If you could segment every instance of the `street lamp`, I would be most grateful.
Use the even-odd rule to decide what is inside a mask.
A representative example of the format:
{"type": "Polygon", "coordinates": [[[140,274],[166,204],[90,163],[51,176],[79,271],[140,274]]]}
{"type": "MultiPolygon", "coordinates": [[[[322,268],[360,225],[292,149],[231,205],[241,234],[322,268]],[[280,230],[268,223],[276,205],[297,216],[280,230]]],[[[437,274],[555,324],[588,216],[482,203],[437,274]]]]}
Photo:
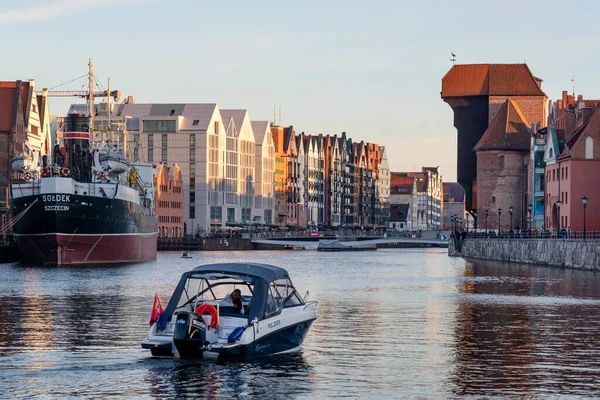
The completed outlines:
{"type": "Polygon", "coordinates": [[[529,231],[529,238],[531,238],[531,235],[532,221],[533,223],[531,215],[532,209],[533,208],[532,204],[529,204],[528,207],[528,213],[529,231]]]}
{"type": "Polygon", "coordinates": [[[514,207],[512,206],[509,207],[510,221],[510,232],[512,236],[512,220],[514,209],[514,207]]]}
{"type": "Polygon", "coordinates": [[[500,220],[502,209],[500,208],[497,209],[498,217],[498,238],[500,235],[500,220]]]}
{"type": "Polygon", "coordinates": [[[489,211],[487,208],[485,211],[485,229],[486,239],[488,236],[488,227],[487,223],[488,219],[489,211]]]}
{"type": "Polygon", "coordinates": [[[585,195],[582,199],[583,209],[583,238],[585,241],[586,237],[586,209],[588,200],[586,196],[585,195]]]}
{"type": "Polygon", "coordinates": [[[557,223],[558,227],[557,232],[560,232],[561,226],[560,209],[562,203],[560,199],[556,201],[557,211],[557,223]]]}
{"type": "Polygon", "coordinates": [[[474,227],[475,233],[477,230],[477,211],[475,210],[473,210],[474,227]]]}

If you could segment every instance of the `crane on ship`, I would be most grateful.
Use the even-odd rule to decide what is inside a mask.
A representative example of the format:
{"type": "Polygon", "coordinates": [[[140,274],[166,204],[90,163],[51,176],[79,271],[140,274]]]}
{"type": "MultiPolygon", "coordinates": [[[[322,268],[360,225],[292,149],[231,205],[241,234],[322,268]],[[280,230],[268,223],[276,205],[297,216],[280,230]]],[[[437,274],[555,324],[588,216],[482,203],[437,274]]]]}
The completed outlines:
{"type": "MultiPolygon", "coordinates": [[[[110,108],[110,101],[112,97],[115,102],[119,102],[121,94],[119,90],[110,90],[110,78],[108,81],[108,90],[94,91],[94,86],[95,80],[93,72],[93,65],[91,57],[88,64],[89,69],[87,74],[81,76],[56,86],[50,89],[45,88],[41,91],[37,91],[36,94],[39,95],[46,93],[48,97],[74,97],[85,98],[88,106],[88,112],[90,119],[90,129],[93,129],[94,123],[94,98],[107,98],[109,110],[110,108]],[[52,90],[85,77],[88,78],[88,90],[66,91],[58,91],[52,90]]],[[[109,128],[110,126],[110,112],[109,114],[109,128]]]]}

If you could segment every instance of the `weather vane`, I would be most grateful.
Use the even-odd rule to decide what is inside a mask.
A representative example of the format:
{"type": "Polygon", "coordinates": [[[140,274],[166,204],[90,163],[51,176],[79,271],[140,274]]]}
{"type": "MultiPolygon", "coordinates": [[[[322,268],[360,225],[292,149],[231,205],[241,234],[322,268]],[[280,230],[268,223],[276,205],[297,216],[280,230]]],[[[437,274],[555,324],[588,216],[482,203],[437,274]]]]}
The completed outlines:
{"type": "Polygon", "coordinates": [[[452,60],[453,66],[456,60],[456,56],[452,51],[451,54],[452,58],[450,60],[451,62],[452,60]]]}

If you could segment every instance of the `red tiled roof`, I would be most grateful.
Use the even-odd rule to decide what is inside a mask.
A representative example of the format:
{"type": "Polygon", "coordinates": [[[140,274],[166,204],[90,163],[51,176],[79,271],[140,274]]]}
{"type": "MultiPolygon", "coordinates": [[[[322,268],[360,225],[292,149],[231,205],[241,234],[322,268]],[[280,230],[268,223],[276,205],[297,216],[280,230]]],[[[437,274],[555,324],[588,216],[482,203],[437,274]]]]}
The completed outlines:
{"type": "Polygon", "coordinates": [[[475,151],[488,150],[530,150],[530,130],[527,122],[520,110],[517,103],[512,100],[506,100],[499,111],[486,130],[474,148],[475,151]]]}
{"type": "Polygon", "coordinates": [[[442,97],[457,97],[487,95],[519,95],[546,96],[539,85],[541,79],[534,77],[526,64],[467,64],[465,65],[454,65],[442,79],[442,97]]]}
{"type": "Polygon", "coordinates": [[[12,128],[14,116],[15,104],[14,106],[15,98],[16,82],[12,81],[13,82],[0,82],[0,131],[10,131],[12,128]]]}
{"type": "Polygon", "coordinates": [[[414,177],[402,176],[392,172],[390,178],[390,186],[402,186],[407,185],[412,187],[412,186],[414,182],[414,177]]]}

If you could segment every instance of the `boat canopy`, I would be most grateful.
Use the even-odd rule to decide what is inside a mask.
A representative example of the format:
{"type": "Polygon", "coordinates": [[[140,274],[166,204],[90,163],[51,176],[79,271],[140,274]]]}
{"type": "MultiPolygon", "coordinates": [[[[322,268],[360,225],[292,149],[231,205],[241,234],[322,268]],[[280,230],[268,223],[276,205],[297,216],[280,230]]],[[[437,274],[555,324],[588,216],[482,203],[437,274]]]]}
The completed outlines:
{"type": "Polygon", "coordinates": [[[235,278],[246,282],[253,285],[252,304],[248,317],[248,321],[252,321],[255,318],[262,319],[264,315],[270,283],[280,279],[289,279],[289,275],[285,269],[271,265],[252,263],[218,263],[199,266],[194,269],[183,274],[169,302],[165,311],[168,320],[170,321],[177,307],[179,301],[185,289],[188,278],[218,279],[229,278],[235,278]]]}

